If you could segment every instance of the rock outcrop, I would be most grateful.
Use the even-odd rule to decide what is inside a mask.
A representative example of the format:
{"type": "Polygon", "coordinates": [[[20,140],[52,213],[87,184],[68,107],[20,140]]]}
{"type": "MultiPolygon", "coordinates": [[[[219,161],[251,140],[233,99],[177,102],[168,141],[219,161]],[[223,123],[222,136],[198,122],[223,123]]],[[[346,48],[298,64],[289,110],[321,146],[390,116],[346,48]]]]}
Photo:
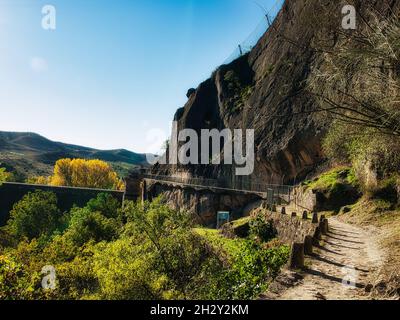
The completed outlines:
{"type": "MultiPolygon", "coordinates": [[[[334,47],[337,33],[341,32],[342,9],[348,2],[324,0],[287,0],[271,26],[250,52],[229,64],[220,66],[209,79],[200,84],[198,88],[188,94],[189,99],[185,106],[177,111],[174,118],[178,123],[178,130],[186,128],[193,129],[200,133],[200,129],[255,129],[255,169],[253,175],[241,179],[266,183],[285,184],[295,184],[326,160],[321,145],[321,141],[332,120],[328,117],[308,112],[315,104],[314,96],[307,94],[307,82],[313,69],[323,63],[324,55],[316,48],[321,39],[329,39],[325,45],[334,47]]],[[[218,179],[222,178],[235,183],[235,165],[164,165],[156,164],[152,169],[154,174],[204,177],[218,179]]],[[[388,10],[395,4],[396,0],[376,0],[367,2],[369,6],[375,6],[381,12],[388,10]]],[[[366,7],[365,0],[350,1],[361,14],[366,7]]]]}

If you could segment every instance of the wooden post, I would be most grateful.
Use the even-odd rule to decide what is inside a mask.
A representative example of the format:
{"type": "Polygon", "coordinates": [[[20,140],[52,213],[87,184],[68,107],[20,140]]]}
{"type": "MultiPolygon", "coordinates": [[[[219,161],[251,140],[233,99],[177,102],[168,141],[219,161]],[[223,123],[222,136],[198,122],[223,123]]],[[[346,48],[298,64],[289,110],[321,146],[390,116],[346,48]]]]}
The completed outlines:
{"type": "Polygon", "coordinates": [[[313,253],[313,237],[308,235],[305,237],[304,244],[304,251],[305,255],[312,255],[313,253]]]}
{"type": "Polygon", "coordinates": [[[293,243],[292,246],[290,258],[289,267],[292,269],[300,269],[304,267],[304,243],[293,243]]]}
{"type": "Polygon", "coordinates": [[[312,221],[313,224],[317,224],[318,222],[318,213],[314,212],[313,214],[312,221]]]}
{"type": "Polygon", "coordinates": [[[308,219],[308,215],[307,211],[304,211],[303,214],[302,218],[303,220],[307,220],[308,219]]]}
{"type": "Polygon", "coordinates": [[[324,235],[328,234],[329,229],[328,226],[328,219],[324,219],[321,223],[322,227],[321,231],[324,235]]]}
{"type": "Polygon", "coordinates": [[[286,213],[286,208],[284,207],[282,207],[281,212],[281,214],[285,215],[286,213]]]}
{"type": "Polygon", "coordinates": [[[326,220],[320,220],[319,227],[320,231],[322,235],[326,235],[327,233],[325,227],[325,223],[324,221],[326,220]]]}
{"type": "Polygon", "coordinates": [[[315,230],[313,238],[317,240],[318,241],[322,239],[321,236],[321,231],[319,227],[318,226],[315,230]]]}

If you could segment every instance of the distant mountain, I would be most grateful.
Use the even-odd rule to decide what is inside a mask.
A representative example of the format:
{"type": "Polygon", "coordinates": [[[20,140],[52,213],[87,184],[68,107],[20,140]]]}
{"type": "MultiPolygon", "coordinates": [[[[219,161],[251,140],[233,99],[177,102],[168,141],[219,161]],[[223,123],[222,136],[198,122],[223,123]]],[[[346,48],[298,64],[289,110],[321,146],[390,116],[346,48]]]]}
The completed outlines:
{"type": "Polygon", "coordinates": [[[34,133],[6,132],[0,131],[0,166],[5,167],[19,178],[16,180],[23,180],[29,176],[40,175],[50,175],[56,161],[62,158],[74,158],[97,159],[103,160],[108,162],[123,176],[127,174],[130,169],[137,166],[147,166],[146,155],[132,152],[124,149],[110,150],[101,150],[75,145],[52,141],[38,134],[34,133]]]}

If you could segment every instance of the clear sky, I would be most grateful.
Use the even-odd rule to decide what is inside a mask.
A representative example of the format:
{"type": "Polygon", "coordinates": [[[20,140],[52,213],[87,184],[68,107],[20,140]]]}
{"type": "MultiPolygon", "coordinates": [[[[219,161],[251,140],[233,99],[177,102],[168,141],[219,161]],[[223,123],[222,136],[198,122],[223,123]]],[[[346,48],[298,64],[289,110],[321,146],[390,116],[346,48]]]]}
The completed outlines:
{"type": "Polygon", "coordinates": [[[263,18],[264,13],[257,3],[268,9],[274,5],[274,0],[207,0],[0,0],[0,131],[27,131],[39,133],[53,140],[104,149],[124,148],[138,152],[154,152],[155,143],[151,135],[168,134],[170,123],[177,108],[182,107],[186,101],[186,91],[191,87],[196,87],[212,73],[257,26],[263,18]],[[42,6],[50,4],[56,8],[56,30],[52,31],[42,29],[42,6]]]}

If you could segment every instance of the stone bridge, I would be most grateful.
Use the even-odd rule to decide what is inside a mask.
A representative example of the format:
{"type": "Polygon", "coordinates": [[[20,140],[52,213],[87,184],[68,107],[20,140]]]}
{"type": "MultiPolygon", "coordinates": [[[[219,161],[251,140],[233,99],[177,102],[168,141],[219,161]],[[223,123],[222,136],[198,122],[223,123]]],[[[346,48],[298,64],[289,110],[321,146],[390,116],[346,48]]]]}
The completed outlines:
{"type": "Polygon", "coordinates": [[[168,204],[175,209],[184,209],[196,215],[200,224],[211,226],[215,225],[218,211],[230,211],[235,219],[247,215],[252,209],[262,205],[266,206],[270,206],[290,203],[292,199],[293,187],[289,186],[279,185],[264,184],[258,181],[247,181],[239,180],[232,183],[223,179],[187,178],[172,176],[155,175],[143,172],[133,172],[126,181],[126,191],[125,198],[133,200],[150,200],[160,195],[163,195],[168,204]]]}

